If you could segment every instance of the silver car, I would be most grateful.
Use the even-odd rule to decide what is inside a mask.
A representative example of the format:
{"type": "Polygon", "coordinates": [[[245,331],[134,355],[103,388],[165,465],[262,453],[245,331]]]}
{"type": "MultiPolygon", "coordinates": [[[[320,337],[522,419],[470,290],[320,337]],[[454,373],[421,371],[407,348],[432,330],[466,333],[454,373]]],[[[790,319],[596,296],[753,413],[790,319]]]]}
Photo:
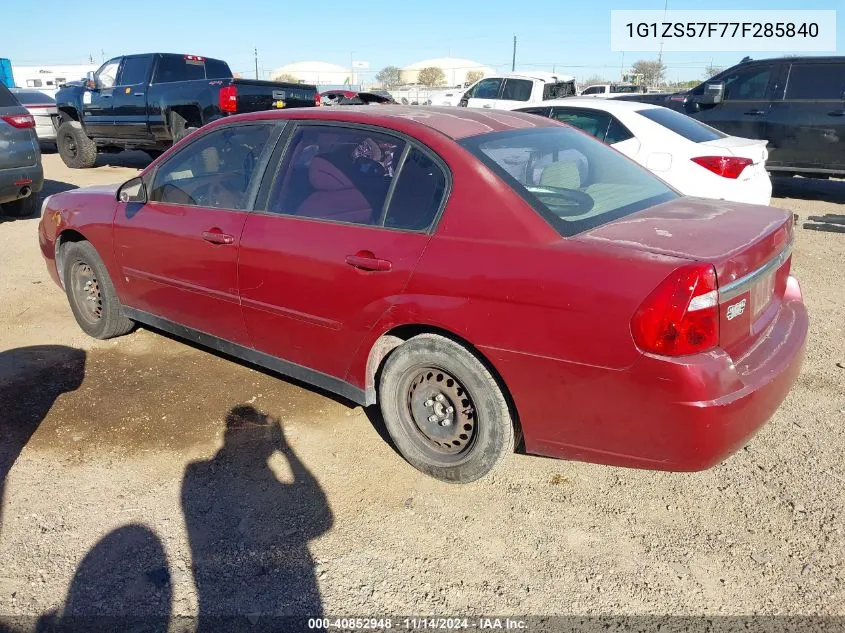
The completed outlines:
{"type": "Polygon", "coordinates": [[[58,113],[55,99],[45,93],[31,89],[14,88],[10,90],[22,105],[34,117],[36,133],[40,142],[56,143],[56,131],[51,118],[58,113]]]}
{"type": "Polygon", "coordinates": [[[36,135],[34,118],[18,101],[14,95],[0,82],[0,207],[5,214],[22,217],[34,214],[37,208],[37,195],[43,187],[43,173],[39,143],[36,135]]]}

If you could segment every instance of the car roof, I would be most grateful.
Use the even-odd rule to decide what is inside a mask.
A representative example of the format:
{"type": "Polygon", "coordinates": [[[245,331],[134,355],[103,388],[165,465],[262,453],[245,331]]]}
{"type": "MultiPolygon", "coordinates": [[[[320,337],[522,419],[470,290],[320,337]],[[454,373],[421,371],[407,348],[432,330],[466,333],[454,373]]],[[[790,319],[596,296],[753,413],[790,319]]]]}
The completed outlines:
{"type": "Polygon", "coordinates": [[[845,63],[845,56],[784,56],[780,57],[755,59],[750,59],[744,62],[738,62],[727,69],[742,65],[749,65],[762,63],[779,62],[818,62],[823,63],[836,62],[845,63]]]}
{"type": "Polygon", "coordinates": [[[608,99],[592,97],[568,97],[564,98],[543,101],[541,106],[533,106],[536,107],[546,107],[550,106],[561,107],[575,107],[605,111],[609,113],[634,112],[648,109],[661,108],[662,106],[653,104],[634,101],[621,101],[614,99],[608,99]]]}
{"type": "Polygon", "coordinates": [[[332,121],[375,125],[412,133],[434,130],[455,140],[488,133],[539,127],[553,127],[561,125],[553,120],[518,112],[489,110],[455,107],[385,105],[378,108],[367,106],[345,106],[341,108],[300,108],[276,111],[271,110],[229,117],[220,121],[294,119],[320,121],[332,121]]]}

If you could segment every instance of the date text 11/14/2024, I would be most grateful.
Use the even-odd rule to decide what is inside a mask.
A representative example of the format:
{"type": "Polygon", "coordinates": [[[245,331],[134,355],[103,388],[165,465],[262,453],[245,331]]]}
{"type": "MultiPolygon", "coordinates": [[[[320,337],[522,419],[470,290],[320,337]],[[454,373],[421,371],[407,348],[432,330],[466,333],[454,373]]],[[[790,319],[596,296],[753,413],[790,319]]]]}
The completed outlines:
{"type": "Polygon", "coordinates": [[[514,618],[488,617],[468,618],[456,617],[410,617],[406,618],[308,618],[308,629],[347,631],[376,630],[389,630],[393,629],[414,631],[433,630],[527,630],[527,623],[523,620],[514,618]]]}

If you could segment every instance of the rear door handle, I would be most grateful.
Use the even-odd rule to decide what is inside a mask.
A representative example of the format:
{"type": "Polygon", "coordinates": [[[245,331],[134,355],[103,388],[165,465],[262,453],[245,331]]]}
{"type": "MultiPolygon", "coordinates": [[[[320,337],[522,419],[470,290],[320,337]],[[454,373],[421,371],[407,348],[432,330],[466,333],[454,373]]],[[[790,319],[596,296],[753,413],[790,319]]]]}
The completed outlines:
{"type": "Polygon", "coordinates": [[[830,116],[845,116],[845,109],[842,109],[838,110],[832,111],[827,114],[830,116]]]}
{"type": "Polygon", "coordinates": [[[390,261],[378,258],[372,253],[368,251],[361,251],[354,255],[347,255],[345,259],[346,263],[352,267],[367,271],[390,271],[392,267],[392,263],[390,261]]]}
{"type": "Polygon", "coordinates": [[[755,116],[764,115],[766,112],[763,110],[750,110],[743,113],[746,115],[750,115],[755,116]]]}
{"type": "Polygon", "coordinates": [[[223,233],[219,228],[215,227],[202,233],[202,239],[212,244],[229,245],[234,243],[234,237],[231,235],[223,233]]]}

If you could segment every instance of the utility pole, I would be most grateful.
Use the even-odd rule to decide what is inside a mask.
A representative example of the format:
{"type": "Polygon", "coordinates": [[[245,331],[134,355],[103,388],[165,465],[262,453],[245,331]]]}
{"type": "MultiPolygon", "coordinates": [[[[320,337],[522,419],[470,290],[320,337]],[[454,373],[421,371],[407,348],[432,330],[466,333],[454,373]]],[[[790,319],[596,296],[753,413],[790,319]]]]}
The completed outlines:
{"type": "MultiPolygon", "coordinates": [[[[658,63],[662,65],[662,60],[663,48],[664,42],[661,36],[658,58],[658,63]]],[[[668,0],[665,0],[664,7],[664,15],[663,17],[665,22],[668,5],[668,0]]]]}
{"type": "Polygon", "coordinates": [[[516,49],[517,47],[517,37],[518,36],[514,35],[513,40],[513,46],[512,67],[512,72],[516,71],[515,70],[516,49]]]}
{"type": "Polygon", "coordinates": [[[255,80],[259,79],[258,63],[257,46],[254,50],[255,71],[255,80]]]}

